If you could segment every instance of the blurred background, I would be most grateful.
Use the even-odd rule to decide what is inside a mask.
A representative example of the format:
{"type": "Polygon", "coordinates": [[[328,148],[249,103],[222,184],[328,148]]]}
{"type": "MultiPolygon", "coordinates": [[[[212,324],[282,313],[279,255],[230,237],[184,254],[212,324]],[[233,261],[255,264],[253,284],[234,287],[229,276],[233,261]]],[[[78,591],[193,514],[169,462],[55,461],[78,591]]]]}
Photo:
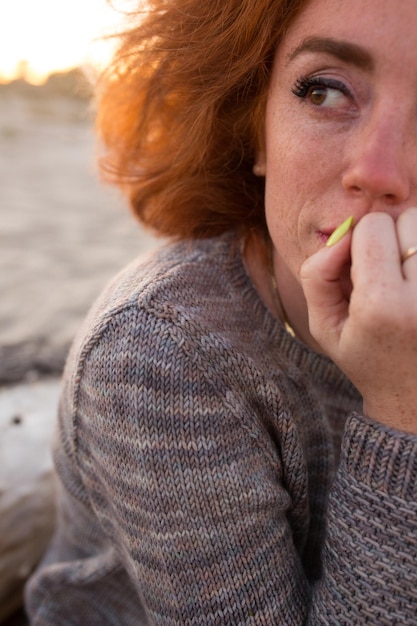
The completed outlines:
{"type": "Polygon", "coordinates": [[[96,150],[93,130],[94,106],[91,96],[91,80],[109,58],[114,44],[102,37],[121,28],[123,24],[122,10],[139,3],[117,0],[112,8],[106,0],[0,0],[0,623],[15,626],[27,623],[22,606],[22,586],[43,553],[54,527],[54,479],[50,449],[60,384],[60,375],[70,343],[87,310],[106,282],[130,260],[155,248],[159,243],[136,223],[118,192],[100,184],[95,159],[96,150]]]}
{"type": "Polygon", "coordinates": [[[114,42],[104,37],[122,27],[125,10],[138,2],[95,0],[0,0],[0,335],[0,385],[60,370],[69,344],[82,317],[106,281],[130,259],[154,246],[154,240],[137,225],[117,191],[99,183],[95,160],[93,125],[94,108],[90,98],[89,81],[109,58],[114,42]]]}

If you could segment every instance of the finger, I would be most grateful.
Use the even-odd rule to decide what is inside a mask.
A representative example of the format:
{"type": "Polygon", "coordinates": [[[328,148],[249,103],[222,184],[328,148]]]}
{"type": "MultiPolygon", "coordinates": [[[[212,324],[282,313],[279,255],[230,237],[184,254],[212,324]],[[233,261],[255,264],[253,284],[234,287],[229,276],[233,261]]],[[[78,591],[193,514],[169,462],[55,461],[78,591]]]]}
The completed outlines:
{"type": "Polygon", "coordinates": [[[401,214],[401,215],[397,221],[397,232],[398,244],[401,256],[402,268],[403,274],[405,278],[410,279],[417,276],[417,208],[411,208],[401,214]]]}
{"type": "Polygon", "coordinates": [[[324,247],[305,261],[301,269],[300,275],[305,296],[307,301],[310,327],[310,331],[320,343],[326,342],[326,336],[338,334],[342,325],[348,314],[349,303],[347,299],[341,278],[350,262],[350,254],[351,232],[335,245],[331,247],[324,247]]]}
{"type": "Polygon", "coordinates": [[[352,268],[351,273],[355,295],[365,297],[369,292],[379,296],[383,291],[391,290],[398,287],[402,277],[396,229],[394,221],[388,214],[375,212],[365,215],[359,222],[353,231],[352,240],[352,268]]]}

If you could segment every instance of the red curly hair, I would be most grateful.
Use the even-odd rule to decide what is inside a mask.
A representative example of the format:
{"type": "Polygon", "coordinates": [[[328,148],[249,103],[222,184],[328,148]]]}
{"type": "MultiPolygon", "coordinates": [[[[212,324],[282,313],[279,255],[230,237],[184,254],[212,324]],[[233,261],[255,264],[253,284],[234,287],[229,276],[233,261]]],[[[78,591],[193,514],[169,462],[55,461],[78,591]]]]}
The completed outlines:
{"type": "Polygon", "coordinates": [[[125,193],[136,216],[146,225],[165,236],[180,238],[196,238],[213,236],[230,229],[247,230],[264,226],[264,180],[253,175],[252,167],[262,140],[265,103],[275,49],[292,20],[307,0],[150,0],[145,16],[132,28],[123,34],[112,63],[99,81],[98,92],[97,130],[105,149],[100,164],[105,179],[118,185],[125,193]]]}

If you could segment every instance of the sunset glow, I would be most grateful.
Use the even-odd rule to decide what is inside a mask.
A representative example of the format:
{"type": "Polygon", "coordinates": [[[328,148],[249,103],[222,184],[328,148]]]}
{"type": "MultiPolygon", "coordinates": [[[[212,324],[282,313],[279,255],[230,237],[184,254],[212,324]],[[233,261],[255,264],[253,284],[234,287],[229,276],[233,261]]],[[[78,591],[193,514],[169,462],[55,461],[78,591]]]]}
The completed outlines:
{"type": "Polygon", "coordinates": [[[93,64],[103,62],[110,53],[111,43],[96,40],[102,35],[115,30],[122,20],[120,13],[110,7],[106,0],[0,0],[0,82],[5,82],[17,77],[22,77],[31,82],[40,83],[52,72],[65,70],[88,63],[93,64]]]}

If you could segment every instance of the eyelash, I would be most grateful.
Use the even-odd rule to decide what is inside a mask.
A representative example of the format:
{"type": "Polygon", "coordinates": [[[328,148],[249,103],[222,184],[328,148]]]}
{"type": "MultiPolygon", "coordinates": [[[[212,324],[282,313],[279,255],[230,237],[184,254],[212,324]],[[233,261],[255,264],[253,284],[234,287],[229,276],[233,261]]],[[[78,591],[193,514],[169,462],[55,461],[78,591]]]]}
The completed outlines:
{"type": "Polygon", "coordinates": [[[297,80],[291,92],[297,97],[301,99],[306,100],[312,88],[322,87],[338,90],[347,97],[351,97],[351,94],[345,84],[337,80],[320,77],[303,77],[297,80]]]}

